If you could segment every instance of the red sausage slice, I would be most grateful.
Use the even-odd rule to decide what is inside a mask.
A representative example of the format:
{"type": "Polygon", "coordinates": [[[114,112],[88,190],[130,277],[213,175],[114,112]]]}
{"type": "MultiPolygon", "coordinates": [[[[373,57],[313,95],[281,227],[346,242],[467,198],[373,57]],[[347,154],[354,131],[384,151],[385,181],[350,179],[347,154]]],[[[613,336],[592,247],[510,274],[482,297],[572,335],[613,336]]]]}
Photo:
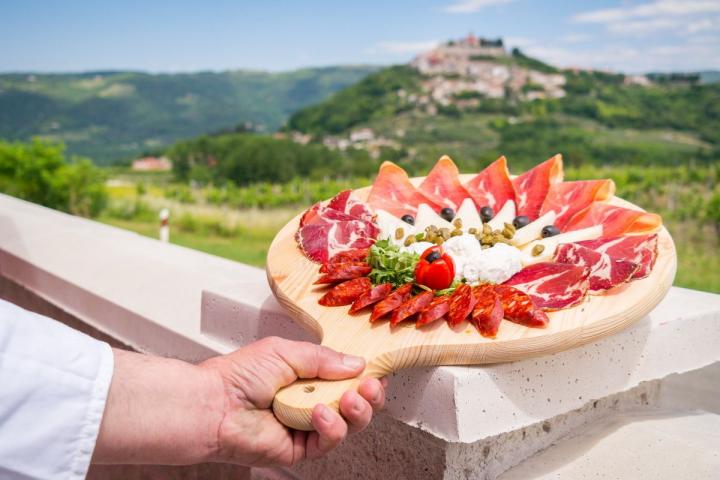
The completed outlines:
{"type": "Polygon", "coordinates": [[[456,326],[465,320],[471,313],[477,301],[472,293],[472,289],[468,284],[463,284],[456,288],[455,292],[451,295],[448,316],[447,315],[449,326],[456,326]]]}
{"type": "Polygon", "coordinates": [[[482,336],[490,338],[495,338],[504,314],[503,307],[499,295],[495,292],[493,284],[486,284],[473,288],[473,294],[476,298],[477,302],[472,312],[471,322],[477,329],[482,336]]]}
{"type": "Polygon", "coordinates": [[[317,284],[336,283],[342,281],[366,276],[370,273],[372,269],[368,264],[360,262],[345,262],[347,263],[331,264],[323,265],[320,272],[325,274],[313,283],[317,284]],[[322,272],[323,268],[327,272],[322,272]]]}
{"type": "Polygon", "coordinates": [[[420,312],[416,321],[416,327],[420,327],[436,321],[440,319],[448,313],[449,307],[450,295],[442,295],[444,296],[435,297],[427,308],[420,312]]]}
{"type": "Polygon", "coordinates": [[[424,291],[414,297],[413,297],[406,301],[393,311],[393,314],[391,320],[391,326],[395,326],[404,320],[428,307],[434,298],[434,293],[431,291],[424,291]]]}
{"type": "Polygon", "coordinates": [[[368,277],[360,277],[339,284],[335,286],[319,299],[318,304],[325,306],[336,306],[349,305],[355,301],[359,296],[371,289],[371,283],[368,277]]]}
{"type": "Polygon", "coordinates": [[[387,297],[392,290],[393,286],[389,283],[385,283],[383,284],[379,284],[363,294],[353,303],[349,311],[351,314],[359,311],[366,307],[374,304],[387,297]]]}
{"type": "Polygon", "coordinates": [[[411,297],[411,292],[412,284],[405,284],[390,294],[374,306],[370,319],[371,323],[388,314],[394,310],[411,297]]]}

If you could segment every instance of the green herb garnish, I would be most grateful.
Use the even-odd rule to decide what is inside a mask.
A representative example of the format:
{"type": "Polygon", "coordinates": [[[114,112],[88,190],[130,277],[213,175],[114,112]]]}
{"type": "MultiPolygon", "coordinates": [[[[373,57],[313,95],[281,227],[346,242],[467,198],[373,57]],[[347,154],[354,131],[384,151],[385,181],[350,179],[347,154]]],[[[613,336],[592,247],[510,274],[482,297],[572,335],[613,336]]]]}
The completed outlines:
{"type": "Polygon", "coordinates": [[[369,277],[374,285],[385,283],[390,283],[395,287],[399,287],[407,283],[413,283],[415,279],[414,275],[414,271],[420,256],[414,253],[400,251],[399,247],[393,244],[388,240],[378,240],[370,249],[368,257],[368,262],[372,268],[369,277]]]}

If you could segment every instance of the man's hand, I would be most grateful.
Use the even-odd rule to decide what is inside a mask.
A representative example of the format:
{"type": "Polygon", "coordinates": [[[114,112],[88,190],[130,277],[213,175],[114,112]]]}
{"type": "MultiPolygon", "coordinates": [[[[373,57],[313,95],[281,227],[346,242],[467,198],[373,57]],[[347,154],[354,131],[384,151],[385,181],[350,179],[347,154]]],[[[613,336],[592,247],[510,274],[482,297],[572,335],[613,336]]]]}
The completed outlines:
{"type": "Polygon", "coordinates": [[[292,431],[277,421],[271,409],[274,396],[279,389],[294,382],[298,378],[319,378],[336,380],[354,377],[363,371],[365,364],[363,358],[345,355],[311,343],[290,341],[270,336],[226,356],[216,357],[204,362],[201,366],[216,375],[222,383],[225,403],[223,416],[218,432],[217,460],[257,466],[272,465],[291,465],[305,458],[315,458],[331,450],[341,443],[347,434],[362,431],[371,420],[373,411],[383,407],[385,395],[382,383],[375,379],[366,379],[360,384],[358,392],[348,391],[341,397],[339,414],[319,403],[313,411],[312,422],[315,432],[292,431]]]}
{"type": "Polygon", "coordinates": [[[340,400],[340,415],[321,404],[316,406],[311,417],[315,432],[301,432],[288,429],[275,419],[271,407],[275,392],[299,378],[346,379],[362,373],[364,362],[361,358],[344,355],[314,344],[267,337],[227,355],[210,359],[198,366],[176,360],[116,350],[113,376],[93,457],[93,462],[105,463],[181,465],[211,461],[229,462],[252,466],[291,465],[305,458],[314,458],[334,448],[350,433],[362,430],[370,421],[373,410],[383,407],[385,393],[382,382],[374,379],[365,379],[356,391],[347,391],[340,400]]]}

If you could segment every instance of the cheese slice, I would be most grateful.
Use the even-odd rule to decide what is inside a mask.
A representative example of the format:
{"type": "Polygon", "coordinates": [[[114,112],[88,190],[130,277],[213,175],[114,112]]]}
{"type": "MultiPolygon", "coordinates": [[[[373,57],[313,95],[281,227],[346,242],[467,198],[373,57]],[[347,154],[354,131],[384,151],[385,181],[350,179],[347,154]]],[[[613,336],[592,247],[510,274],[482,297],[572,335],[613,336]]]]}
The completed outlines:
{"type": "Polygon", "coordinates": [[[455,228],[452,224],[441,217],[427,204],[420,204],[418,207],[415,222],[415,229],[418,233],[424,231],[428,226],[433,225],[439,228],[447,228],[452,230],[455,228]]]}
{"type": "Polygon", "coordinates": [[[549,211],[534,221],[523,227],[517,230],[511,241],[512,244],[516,246],[522,246],[534,240],[540,239],[542,234],[542,229],[547,226],[552,225],[558,215],[553,211],[549,211]]]}
{"type": "Polygon", "coordinates": [[[474,202],[471,198],[466,198],[462,203],[457,212],[456,217],[461,219],[462,223],[462,229],[466,232],[471,228],[476,228],[479,232],[482,228],[482,221],[480,217],[476,206],[474,202]]]}
{"type": "Polygon", "coordinates": [[[516,207],[514,201],[508,199],[506,202],[491,220],[487,222],[490,227],[494,230],[502,230],[505,223],[512,223],[512,222],[516,215],[516,207]]]}
{"type": "Polygon", "coordinates": [[[521,248],[522,262],[524,266],[536,263],[544,262],[552,260],[557,246],[562,243],[569,243],[596,239],[602,236],[603,230],[602,225],[596,225],[590,227],[560,234],[555,236],[533,241],[521,248]],[[532,251],[536,245],[542,245],[544,248],[541,254],[537,256],[532,256],[532,251]]]}
{"type": "Polygon", "coordinates": [[[416,232],[416,228],[413,226],[403,221],[399,218],[384,210],[378,209],[376,212],[376,217],[375,222],[378,226],[380,231],[378,238],[383,239],[389,238],[393,244],[402,246],[406,237],[416,232]],[[403,234],[401,239],[396,239],[396,232],[398,228],[403,229],[403,234]]]}

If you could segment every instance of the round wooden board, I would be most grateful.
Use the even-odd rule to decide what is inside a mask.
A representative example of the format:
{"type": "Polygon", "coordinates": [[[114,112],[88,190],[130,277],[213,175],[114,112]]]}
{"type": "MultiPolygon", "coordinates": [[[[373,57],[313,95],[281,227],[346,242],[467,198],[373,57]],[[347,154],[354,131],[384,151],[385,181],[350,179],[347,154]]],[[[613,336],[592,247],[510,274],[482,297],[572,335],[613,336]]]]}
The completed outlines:
{"type": "MultiPolygon", "coordinates": [[[[348,314],[348,307],[323,307],[316,302],[327,291],[327,287],[312,285],[318,274],[318,265],[306,258],[298,248],[294,236],[299,224],[299,214],[277,234],[268,251],[267,272],[269,283],[275,295],[294,320],[316,335],[322,344],[339,351],[364,357],[368,363],[362,375],[355,379],[343,381],[301,380],[277,393],[273,406],[276,416],[288,427],[311,431],[310,419],[313,406],[322,402],[337,410],[340,397],[347,389],[355,388],[363,377],[379,377],[404,368],[419,366],[482,364],[512,361],[567,350],[622,330],[646,315],[660,302],[673,282],[677,263],[674,243],[668,231],[663,226],[658,233],[658,259],[648,278],[628,283],[600,296],[590,296],[582,303],[572,308],[548,313],[551,322],[546,329],[527,328],[508,321],[502,321],[496,340],[483,337],[467,322],[453,329],[441,321],[417,330],[411,321],[392,329],[387,321],[369,323],[370,312],[354,315],[348,314]]],[[[640,209],[632,204],[614,196],[610,203],[640,209]]],[[[370,186],[354,191],[358,198],[366,200],[370,186]]],[[[412,182],[417,186],[423,178],[413,178],[412,182]]]]}

